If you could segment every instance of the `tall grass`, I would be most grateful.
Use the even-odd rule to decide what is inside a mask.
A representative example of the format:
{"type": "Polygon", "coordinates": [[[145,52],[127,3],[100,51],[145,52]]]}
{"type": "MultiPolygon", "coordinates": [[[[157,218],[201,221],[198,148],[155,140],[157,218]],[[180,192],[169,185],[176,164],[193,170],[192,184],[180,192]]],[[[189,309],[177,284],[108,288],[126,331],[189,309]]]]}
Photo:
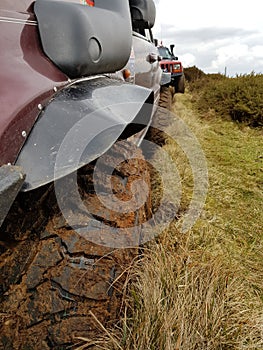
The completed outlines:
{"type": "Polygon", "coordinates": [[[164,240],[155,244],[149,249],[144,251],[144,258],[134,269],[133,281],[129,291],[129,297],[126,302],[124,315],[115,328],[97,345],[96,349],[121,350],[175,350],[179,349],[196,350],[243,349],[261,349],[263,345],[263,329],[262,302],[257,294],[245,279],[237,264],[232,264],[222,255],[218,254],[213,250],[209,252],[193,246],[193,242],[189,235],[177,240],[180,235],[175,227],[170,228],[176,236],[175,241],[169,232],[164,240]]]}
{"type": "MultiPolygon", "coordinates": [[[[263,200],[262,189],[263,182],[262,157],[262,131],[247,128],[241,129],[232,122],[217,118],[205,120],[192,110],[191,94],[176,96],[175,111],[194,131],[199,140],[206,155],[208,164],[210,187],[204,211],[193,229],[186,234],[179,233],[176,221],[154,242],[144,249],[143,256],[130,272],[130,279],[125,295],[122,316],[113,330],[105,330],[105,338],[96,343],[95,349],[114,350],[194,350],[263,349],[263,234],[262,229],[263,215],[262,204],[263,200]]],[[[175,144],[171,141],[164,147],[177,162],[177,167],[183,181],[184,189],[182,203],[186,206],[191,197],[192,187],[192,179],[187,168],[189,166],[175,144]]]]}

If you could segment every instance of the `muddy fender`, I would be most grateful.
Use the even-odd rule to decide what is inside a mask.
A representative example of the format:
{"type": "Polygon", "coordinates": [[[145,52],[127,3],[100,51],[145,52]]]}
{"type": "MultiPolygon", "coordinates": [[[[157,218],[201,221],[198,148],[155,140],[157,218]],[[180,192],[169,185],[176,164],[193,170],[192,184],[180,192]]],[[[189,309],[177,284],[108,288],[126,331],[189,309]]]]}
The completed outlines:
{"type": "Polygon", "coordinates": [[[120,138],[126,138],[145,128],[151,121],[152,114],[153,94],[152,90],[104,77],[99,77],[74,84],[60,91],[57,95],[41,113],[18,158],[16,164],[23,168],[27,177],[22,191],[31,190],[65,176],[96,159],[104,153],[120,138]]]}
{"type": "Polygon", "coordinates": [[[20,167],[8,165],[3,165],[5,166],[0,167],[0,228],[10,208],[22,186],[24,182],[25,176],[22,171],[22,168],[20,167]]]}

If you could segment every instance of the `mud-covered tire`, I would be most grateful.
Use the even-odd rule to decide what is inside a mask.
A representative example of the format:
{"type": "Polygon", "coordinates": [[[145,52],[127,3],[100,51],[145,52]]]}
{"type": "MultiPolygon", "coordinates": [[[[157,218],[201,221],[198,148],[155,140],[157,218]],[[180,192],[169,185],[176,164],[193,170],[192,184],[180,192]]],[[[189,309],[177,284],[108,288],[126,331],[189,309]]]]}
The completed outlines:
{"type": "Polygon", "coordinates": [[[185,75],[183,74],[180,78],[178,84],[178,92],[180,93],[184,93],[185,91],[185,75]]]}
{"type": "MultiPolygon", "coordinates": [[[[65,349],[79,341],[77,337],[94,338],[101,330],[95,318],[105,325],[115,322],[120,312],[122,291],[126,276],[125,272],[138,255],[138,246],[124,249],[116,249],[91,242],[71,228],[64,219],[55,201],[53,188],[49,188],[48,193],[40,195],[42,203],[29,203],[25,206],[25,193],[18,198],[1,230],[1,260],[0,264],[1,280],[1,303],[0,349],[65,349]],[[34,222],[39,216],[44,216],[37,225],[30,221],[31,216],[34,222]],[[14,222],[19,222],[19,232],[15,233],[18,228],[14,222]],[[22,225],[21,216],[25,217],[22,225]]],[[[99,201],[93,187],[93,173],[95,164],[89,164],[78,173],[78,181],[83,202],[93,211],[93,217],[84,217],[83,213],[74,208],[80,226],[84,221],[89,233],[93,229],[101,238],[101,244],[104,240],[105,227],[98,230],[98,220],[112,227],[134,227],[138,230],[141,223],[148,219],[151,209],[151,199],[149,194],[146,202],[137,210],[122,214],[104,207],[99,201]]],[[[103,158],[106,166],[117,159],[119,164],[111,176],[112,189],[107,189],[104,173],[98,175],[103,195],[106,196],[108,191],[113,191],[119,199],[127,201],[130,197],[131,185],[135,180],[142,180],[150,187],[150,177],[147,164],[144,160],[141,151],[132,144],[123,141],[116,144],[103,158]]],[[[65,194],[69,188],[65,187],[65,194]]],[[[141,190],[135,192],[140,195],[141,190]]],[[[74,196],[69,192],[67,196],[74,196]]]]}
{"type": "Polygon", "coordinates": [[[177,77],[177,78],[174,85],[175,93],[184,93],[185,91],[185,75],[183,74],[179,77],[177,77]]]}
{"type": "Polygon", "coordinates": [[[171,124],[171,120],[172,116],[169,112],[172,108],[172,97],[173,97],[171,88],[166,86],[161,87],[159,103],[159,107],[156,112],[154,116],[150,127],[146,135],[146,139],[147,139],[156,144],[160,146],[164,145],[167,139],[167,135],[164,130],[171,124]]]}

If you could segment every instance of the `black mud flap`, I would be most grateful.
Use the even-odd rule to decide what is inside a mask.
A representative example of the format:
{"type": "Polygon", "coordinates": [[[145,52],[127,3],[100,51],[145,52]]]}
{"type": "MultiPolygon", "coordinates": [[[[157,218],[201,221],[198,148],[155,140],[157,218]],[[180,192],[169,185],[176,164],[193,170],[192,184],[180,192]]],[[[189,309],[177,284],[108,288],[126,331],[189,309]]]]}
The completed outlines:
{"type": "Polygon", "coordinates": [[[10,208],[13,203],[25,180],[25,176],[22,171],[21,167],[13,166],[9,165],[5,165],[0,168],[0,228],[10,208]]]}
{"type": "Polygon", "coordinates": [[[16,164],[22,167],[27,176],[22,191],[27,191],[39,187],[69,174],[96,159],[104,153],[120,138],[126,138],[148,126],[152,119],[153,94],[151,90],[117,80],[104,77],[98,77],[76,83],[60,91],[56,96],[41,113],[17,159],[16,164]]]}

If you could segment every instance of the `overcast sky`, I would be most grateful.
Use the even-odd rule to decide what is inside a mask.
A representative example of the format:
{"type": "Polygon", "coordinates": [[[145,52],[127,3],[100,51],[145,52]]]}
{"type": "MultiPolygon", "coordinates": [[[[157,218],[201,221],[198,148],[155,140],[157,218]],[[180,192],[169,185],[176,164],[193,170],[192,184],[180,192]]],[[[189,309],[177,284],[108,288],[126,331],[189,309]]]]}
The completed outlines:
{"type": "Polygon", "coordinates": [[[175,52],[185,67],[196,65],[200,69],[207,73],[225,73],[225,66],[227,70],[227,75],[232,76],[249,73],[253,71],[263,74],[263,0],[222,0],[218,1],[208,0],[154,0],[157,8],[157,17],[154,29],[154,36],[162,41],[166,45],[175,44],[175,52]]]}

